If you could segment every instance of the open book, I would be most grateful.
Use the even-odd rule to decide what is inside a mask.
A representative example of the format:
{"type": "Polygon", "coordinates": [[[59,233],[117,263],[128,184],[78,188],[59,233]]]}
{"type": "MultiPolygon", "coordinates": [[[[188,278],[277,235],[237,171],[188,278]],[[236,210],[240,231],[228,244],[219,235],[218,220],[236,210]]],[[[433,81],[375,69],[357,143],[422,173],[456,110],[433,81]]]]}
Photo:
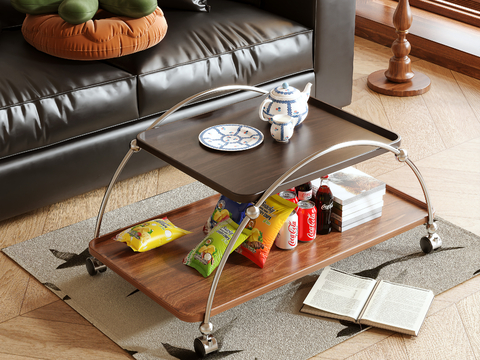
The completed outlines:
{"type": "Polygon", "coordinates": [[[365,325],[387,329],[410,335],[417,335],[433,300],[434,296],[433,291],[390,282],[383,280],[379,281],[346,273],[326,266],[306,298],[301,311],[310,314],[350,321],[365,325]]]}

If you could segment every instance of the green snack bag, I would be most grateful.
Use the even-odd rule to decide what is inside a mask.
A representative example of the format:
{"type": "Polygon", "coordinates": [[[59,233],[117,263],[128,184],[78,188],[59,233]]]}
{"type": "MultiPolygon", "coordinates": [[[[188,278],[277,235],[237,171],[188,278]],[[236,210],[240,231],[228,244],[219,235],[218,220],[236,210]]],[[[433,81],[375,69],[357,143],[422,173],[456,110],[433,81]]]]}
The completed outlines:
{"type": "MultiPolygon", "coordinates": [[[[204,277],[208,277],[216,268],[219,264],[228,245],[229,241],[233,236],[238,227],[238,226],[232,219],[228,218],[227,220],[217,224],[197,246],[197,247],[190,251],[188,255],[183,259],[183,263],[194,268],[201,273],[204,277]]],[[[247,237],[251,235],[251,230],[244,229],[238,238],[231,251],[232,252],[245,241],[247,237]]]]}

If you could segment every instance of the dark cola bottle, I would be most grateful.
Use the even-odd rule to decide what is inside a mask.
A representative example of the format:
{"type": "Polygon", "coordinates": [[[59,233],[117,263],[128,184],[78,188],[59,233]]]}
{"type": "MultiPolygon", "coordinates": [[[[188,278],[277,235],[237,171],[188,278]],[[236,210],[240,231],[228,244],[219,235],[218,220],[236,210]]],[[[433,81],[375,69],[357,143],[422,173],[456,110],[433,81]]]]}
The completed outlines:
{"type": "Polygon", "coordinates": [[[317,234],[322,235],[329,234],[331,231],[331,213],[333,205],[333,196],[331,191],[328,185],[328,175],[321,178],[320,188],[317,191],[315,204],[317,211],[317,234]]]}
{"type": "Polygon", "coordinates": [[[297,194],[298,201],[307,201],[312,199],[312,195],[313,191],[312,183],[310,181],[306,183],[295,187],[297,194]]]}

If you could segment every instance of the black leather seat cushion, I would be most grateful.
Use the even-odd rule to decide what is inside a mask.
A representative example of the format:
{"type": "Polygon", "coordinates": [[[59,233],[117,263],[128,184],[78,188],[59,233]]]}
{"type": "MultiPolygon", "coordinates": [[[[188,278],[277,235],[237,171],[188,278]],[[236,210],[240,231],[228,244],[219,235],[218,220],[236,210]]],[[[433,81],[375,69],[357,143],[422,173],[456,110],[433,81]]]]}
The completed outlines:
{"type": "Polygon", "coordinates": [[[119,58],[105,60],[109,63],[138,76],[139,113],[142,118],[165,111],[184,99],[203,90],[230,84],[256,85],[294,74],[313,70],[313,31],[304,26],[247,4],[225,0],[209,0],[210,12],[192,12],[164,9],[165,17],[169,26],[166,37],[156,46],[145,51],[119,58]]]}
{"type": "Polygon", "coordinates": [[[99,62],[85,62],[65,60],[39,52],[24,40],[20,30],[0,32],[1,75],[0,81],[0,158],[6,157],[52,145],[60,142],[87,134],[138,118],[136,94],[136,77],[110,65],[99,62]]]}
{"type": "Polygon", "coordinates": [[[204,90],[223,85],[238,84],[257,85],[287,76],[313,70],[312,30],[303,26],[247,4],[225,0],[210,0],[211,13],[174,10],[166,10],[165,14],[169,27],[166,38],[156,46],[144,51],[123,57],[100,62],[63,60],[37,51],[24,40],[20,30],[0,32],[0,51],[2,62],[0,85],[0,159],[53,145],[149,117],[167,110],[188,96],[204,90]]]}

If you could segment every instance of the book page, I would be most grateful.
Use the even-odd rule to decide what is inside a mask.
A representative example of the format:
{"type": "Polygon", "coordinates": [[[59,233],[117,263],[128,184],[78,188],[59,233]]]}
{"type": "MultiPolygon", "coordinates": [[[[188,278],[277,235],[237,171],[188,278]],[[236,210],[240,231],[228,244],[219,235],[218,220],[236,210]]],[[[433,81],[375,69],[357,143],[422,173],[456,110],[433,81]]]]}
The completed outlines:
{"type": "Polygon", "coordinates": [[[363,315],[361,321],[365,320],[365,324],[383,324],[400,329],[405,329],[417,335],[430,306],[434,296],[433,291],[399,284],[392,283],[387,281],[381,281],[377,287],[363,315]]]}
{"type": "Polygon", "coordinates": [[[323,271],[305,300],[304,304],[320,309],[324,311],[337,314],[355,319],[357,319],[363,307],[375,285],[376,281],[374,280],[346,273],[327,267],[323,271]]]}

